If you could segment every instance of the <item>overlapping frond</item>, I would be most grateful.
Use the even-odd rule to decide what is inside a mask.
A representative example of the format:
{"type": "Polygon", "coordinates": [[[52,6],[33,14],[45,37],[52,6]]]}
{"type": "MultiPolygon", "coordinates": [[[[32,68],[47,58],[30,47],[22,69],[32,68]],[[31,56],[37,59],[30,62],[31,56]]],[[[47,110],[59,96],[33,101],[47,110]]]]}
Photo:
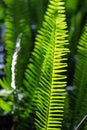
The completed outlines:
{"type": "Polygon", "coordinates": [[[87,114],[87,104],[86,106],[87,102],[87,93],[86,95],[87,91],[87,72],[86,74],[87,70],[87,24],[86,24],[81,37],[78,45],[78,57],[75,71],[74,80],[74,84],[76,88],[75,93],[77,97],[76,102],[75,111],[75,115],[76,117],[74,123],[77,124],[83,117],[84,116],[87,114]]]}
{"type": "Polygon", "coordinates": [[[34,0],[29,0],[30,11],[32,24],[36,25],[37,29],[39,29],[41,27],[44,15],[44,13],[45,11],[49,0],[36,0],[38,1],[34,0]]]}
{"type": "Polygon", "coordinates": [[[68,51],[68,49],[66,49],[67,42],[67,32],[66,30],[67,26],[65,20],[65,15],[64,2],[63,2],[60,0],[50,0],[50,5],[49,3],[48,9],[44,18],[45,18],[45,22],[44,20],[43,25],[39,32],[39,33],[36,38],[36,42],[34,50],[32,54],[32,58],[30,59],[30,63],[26,72],[25,77],[26,75],[26,81],[25,79],[24,83],[27,87],[27,88],[30,92],[29,98],[30,98],[29,106],[31,102],[31,105],[36,98],[37,99],[36,103],[37,101],[36,108],[37,106],[36,113],[37,117],[36,121],[36,125],[37,129],[44,130],[51,130],[60,129],[63,118],[62,119],[63,115],[64,102],[66,93],[65,88],[66,84],[65,79],[66,78],[65,74],[64,74],[66,70],[65,68],[67,65],[65,61],[68,58],[65,58],[66,55],[68,51]]]}
{"type": "MultiPolygon", "coordinates": [[[[10,1],[5,1],[5,2],[7,6],[5,21],[6,30],[5,37],[5,42],[6,58],[5,56],[6,61],[5,72],[6,76],[0,81],[1,87],[7,90],[8,89],[13,89],[12,84],[12,80],[15,84],[15,90],[19,93],[17,93],[16,97],[14,93],[10,93],[13,95],[14,98],[9,98],[8,100],[10,100],[14,103],[13,107],[14,107],[16,102],[17,106],[21,101],[19,101],[19,95],[22,95],[23,98],[25,88],[24,88],[23,84],[24,74],[26,67],[27,66],[30,55],[32,48],[32,41],[31,36],[30,21],[29,10],[28,1],[23,0],[20,0],[16,1],[14,0],[10,1]],[[21,41],[20,42],[20,46],[19,47],[19,42],[17,46],[17,43],[17,42],[21,41]],[[12,65],[13,67],[14,70],[12,70],[12,65]],[[20,34],[22,34],[21,38],[20,35],[20,34]],[[14,99],[15,97],[17,98],[15,99],[14,99]],[[23,94],[19,94],[20,93],[21,93],[23,94]],[[19,49],[20,48],[20,51],[19,49]],[[17,101],[14,101],[15,100],[17,101]]],[[[25,106],[23,106],[24,102],[22,103],[20,103],[20,107],[17,109],[22,109],[23,109],[23,111],[25,106]]],[[[22,112],[19,113],[20,116],[20,113],[24,113],[22,112]]],[[[20,111],[22,110],[18,110],[20,111]]]]}
{"type": "Polygon", "coordinates": [[[23,78],[24,73],[26,66],[27,65],[30,54],[31,46],[31,39],[30,41],[31,35],[30,31],[29,18],[30,20],[29,15],[29,8],[27,4],[27,1],[19,0],[17,2],[17,4],[15,0],[14,0],[10,3],[7,3],[6,1],[7,7],[7,13],[5,21],[6,28],[5,41],[6,56],[6,64],[5,71],[6,75],[8,75],[6,80],[10,79],[9,80],[9,87],[10,85],[12,76],[11,78],[12,71],[11,73],[11,69],[12,59],[14,53],[17,39],[20,33],[22,33],[22,39],[20,47],[21,45],[21,47],[18,60],[17,62],[17,66],[16,67],[18,71],[15,72],[17,73],[16,78],[17,86],[21,86],[22,84],[22,82],[21,82],[23,78]]]}

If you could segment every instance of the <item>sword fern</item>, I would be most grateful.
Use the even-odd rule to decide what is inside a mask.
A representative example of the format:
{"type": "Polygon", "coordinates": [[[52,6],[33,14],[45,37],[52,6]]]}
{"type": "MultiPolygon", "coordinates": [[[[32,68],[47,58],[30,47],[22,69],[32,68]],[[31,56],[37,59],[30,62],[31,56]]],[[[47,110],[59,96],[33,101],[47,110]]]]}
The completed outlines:
{"type": "Polygon", "coordinates": [[[81,38],[80,38],[78,46],[77,45],[78,50],[78,54],[76,67],[75,71],[74,80],[73,82],[76,88],[75,92],[74,92],[76,95],[77,99],[74,101],[76,102],[75,107],[74,113],[76,116],[74,121],[75,125],[87,114],[87,104],[86,106],[87,102],[87,78],[86,80],[87,76],[87,72],[86,74],[87,70],[87,24],[86,24],[83,31],[81,38]]]}
{"type": "Polygon", "coordinates": [[[67,30],[66,32],[67,26],[65,20],[65,13],[64,2],[60,0],[50,0],[50,2],[44,18],[45,19],[43,23],[42,27],[38,33],[39,33],[36,38],[36,41],[34,50],[32,54],[32,59],[31,57],[30,62],[25,74],[26,75],[26,79],[24,82],[28,90],[29,92],[30,90],[30,94],[29,96],[30,100],[29,105],[31,102],[31,104],[36,102],[36,126],[37,130],[52,130],[61,129],[63,117],[64,107],[64,101],[66,96],[66,92],[65,88],[66,84],[65,78],[66,79],[65,73],[67,64],[66,63],[67,58],[66,57],[68,50],[66,47],[67,45],[67,30]]]}

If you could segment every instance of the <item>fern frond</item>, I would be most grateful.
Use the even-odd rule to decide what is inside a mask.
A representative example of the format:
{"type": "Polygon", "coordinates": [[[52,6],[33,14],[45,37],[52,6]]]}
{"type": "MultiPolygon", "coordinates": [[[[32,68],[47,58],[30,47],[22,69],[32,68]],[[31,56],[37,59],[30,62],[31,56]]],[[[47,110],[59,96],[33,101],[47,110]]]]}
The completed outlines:
{"type": "Polygon", "coordinates": [[[83,32],[78,45],[78,58],[75,71],[74,80],[73,82],[76,87],[75,93],[77,97],[76,101],[75,110],[75,115],[76,117],[74,123],[77,124],[78,124],[78,123],[87,113],[87,104],[86,106],[87,102],[87,93],[86,95],[87,91],[87,78],[86,80],[87,76],[87,72],[86,74],[87,70],[87,24],[86,24],[83,32]]]}
{"type": "Polygon", "coordinates": [[[39,32],[39,33],[36,38],[36,41],[34,50],[32,54],[32,57],[30,61],[31,62],[29,65],[25,75],[26,75],[26,79],[23,83],[27,86],[27,90],[31,91],[30,92],[29,98],[30,100],[29,105],[32,104],[33,100],[35,101],[35,97],[39,99],[37,99],[37,105],[36,103],[37,108],[36,115],[37,115],[36,124],[37,129],[43,130],[47,130],[47,129],[51,130],[52,129],[54,130],[58,128],[59,129],[60,129],[63,118],[64,101],[66,96],[66,92],[65,88],[66,84],[65,80],[66,76],[64,74],[66,70],[65,68],[67,65],[65,61],[68,58],[65,58],[66,55],[68,51],[67,47],[66,49],[67,43],[67,32],[66,30],[67,26],[65,20],[65,13],[64,2],[63,2],[60,0],[51,0],[47,11],[45,16],[45,20],[43,23],[43,25],[39,32]]]}
{"type": "MultiPolygon", "coordinates": [[[[22,84],[21,80],[22,81],[23,80],[24,72],[28,62],[29,56],[30,58],[30,53],[32,49],[32,43],[30,39],[31,38],[31,34],[29,22],[29,9],[27,3],[27,1],[19,0],[17,2],[17,4],[15,0],[14,0],[10,3],[12,4],[8,3],[7,4],[7,13],[5,21],[6,28],[5,41],[5,49],[7,54],[6,57],[6,64],[5,71],[7,80],[6,78],[7,81],[8,78],[11,84],[11,73],[12,75],[11,68],[12,58],[14,53],[17,39],[19,34],[21,33],[23,34],[21,43],[20,47],[21,46],[20,52],[19,54],[17,63],[16,68],[16,82],[17,86],[21,86],[22,84]]],[[[9,85],[10,87],[10,84],[9,85]]]]}
{"type": "MultiPolygon", "coordinates": [[[[29,8],[27,3],[29,1],[19,0],[18,1],[12,0],[10,4],[10,1],[5,1],[5,2],[7,5],[7,13],[5,19],[6,32],[5,35],[5,42],[6,58],[5,56],[6,61],[5,72],[6,76],[0,81],[0,85],[7,90],[7,89],[9,90],[13,89],[12,81],[15,85],[15,87],[14,87],[17,93],[16,96],[13,90],[13,93],[10,95],[14,95],[13,96],[12,100],[10,97],[8,101],[10,100],[14,102],[13,107],[15,107],[15,105],[21,106],[16,108],[19,112],[18,116],[22,115],[21,114],[21,109],[25,109],[23,105],[24,103],[24,101],[22,105],[20,98],[19,100],[19,93],[22,93],[24,96],[23,92],[24,94],[25,89],[23,85],[24,73],[31,53],[32,47],[31,33],[30,24],[29,8]],[[20,34],[22,34],[22,37],[19,39],[21,40],[20,45],[20,49],[18,53],[14,53],[18,51],[16,48],[16,46],[17,40],[20,34]],[[16,58],[15,59],[14,54],[16,54],[16,58]],[[10,69],[13,68],[12,70],[10,69]],[[16,60],[16,64],[15,62],[16,60]]],[[[15,108],[10,107],[13,109],[15,108]]],[[[20,125],[19,122],[18,124],[20,125]]],[[[25,104],[27,104],[26,102],[25,104]]]]}
{"type": "Polygon", "coordinates": [[[60,1],[54,0],[56,1],[50,1],[50,4],[45,18],[48,26],[48,30],[49,28],[51,29],[47,32],[48,36],[48,37],[45,38],[46,45],[44,45],[44,48],[48,50],[46,50],[47,52],[43,65],[44,70],[43,71],[40,79],[39,88],[38,101],[37,106],[38,108],[36,114],[37,115],[36,124],[37,129],[44,130],[52,130],[61,129],[63,117],[64,102],[66,93],[65,88],[66,84],[65,79],[66,78],[63,73],[64,72],[66,71],[65,68],[67,66],[65,62],[63,62],[67,59],[63,56],[66,55],[67,49],[63,47],[65,45],[67,41],[65,40],[66,38],[66,31],[63,29],[66,29],[65,16],[63,13],[64,13],[64,3],[60,1]],[[49,42],[47,42],[48,40],[49,38],[49,42]],[[49,18],[49,22],[48,20],[49,18]],[[51,40],[50,38],[51,36],[51,40]]]}

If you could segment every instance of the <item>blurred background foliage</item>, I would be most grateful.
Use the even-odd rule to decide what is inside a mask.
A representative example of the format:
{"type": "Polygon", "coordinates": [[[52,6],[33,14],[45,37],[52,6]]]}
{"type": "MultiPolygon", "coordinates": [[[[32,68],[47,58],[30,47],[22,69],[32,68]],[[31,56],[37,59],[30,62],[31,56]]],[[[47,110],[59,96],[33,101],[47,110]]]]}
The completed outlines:
{"type": "MultiPolygon", "coordinates": [[[[19,1],[13,0],[0,0],[0,77],[1,79],[5,77],[4,82],[5,83],[1,82],[0,99],[0,123],[4,115],[10,116],[10,119],[13,118],[13,122],[19,118],[18,122],[14,123],[18,126],[17,127],[16,129],[34,129],[34,127],[32,123],[32,119],[29,124],[28,120],[29,120],[28,116],[28,111],[27,109],[25,114],[26,115],[20,115],[23,110],[24,112],[26,107],[27,108],[27,98],[25,98],[22,102],[18,100],[17,96],[14,100],[13,91],[10,86],[11,80],[11,72],[9,72],[9,71],[11,67],[11,62],[14,50],[13,46],[15,46],[18,34],[21,32],[25,33],[24,34],[22,38],[21,49],[18,59],[17,68],[18,74],[17,72],[16,78],[19,79],[16,83],[18,87],[17,89],[17,93],[19,93],[19,98],[25,89],[23,84],[24,72],[28,64],[28,60],[31,55],[34,45],[35,37],[42,24],[44,17],[44,16],[49,0],[17,0],[19,1]],[[18,108],[20,105],[20,110],[16,112],[14,117],[14,110],[13,106],[17,105],[15,103],[17,101],[18,108]],[[4,89],[6,85],[6,88],[11,88],[7,90],[9,91],[2,90],[3,87],[4,89]],[[9,24],[11,28],[9,33],[9,24]],[[7,74],[10,73],[8,78],[6,75],[7,74]],[[20,78],[20,72],[22,76],[20,78]],[[32,127],[30,127],[30,124],[32,124],[32,127]],[[19,117],[17,117],[18,113],[19,117]],[[12,33],[12,35],[9,34],[12,33]],[[25,104],[22,103],[25,102],[25,104]],[[11,45],[12,42],[12,47],[11,45]],[[9,48],[9,53],[8,51],[9,48]],[[6,65],[7,67],[4,66],[6,65]],[[22,88],[20,87],[23,86],[22,88]]],[[[87,0],[82,0],[84,1],[78,0],[63,0],[65,1],[66,13],[66,18],[68,27],[69,39],[69,44],[70,52],[68,56],[68,68],[67,77],[68,75],[67,82],[67,86],[73,86],[73,80],[75,68],[75,65],[77,61],[77,47],[79,40],[79,39],[82,34],[84,25],[87,23],[87,0]]],[[[72,130],[73,124],[73,115],[74,103],[76,96],[74,92],[70,90],[69,92],[68,90],[68,95],[66,101],[64,119],[63,126],[62,130],[72,130]]],[[[87,125],[85,122],[85,125],[80,129],[83,130],[87,130],[87,125]]],[[[3,122],[0,127],[4,127],[3,128],[7,127],[7,126],[2,126],[3,122]]],[[[28,95],[26,91],[25,93],[27,95],[28,95]]],[[[9,130],[9,126],[8,125],[8,129],[9,130]]]]}

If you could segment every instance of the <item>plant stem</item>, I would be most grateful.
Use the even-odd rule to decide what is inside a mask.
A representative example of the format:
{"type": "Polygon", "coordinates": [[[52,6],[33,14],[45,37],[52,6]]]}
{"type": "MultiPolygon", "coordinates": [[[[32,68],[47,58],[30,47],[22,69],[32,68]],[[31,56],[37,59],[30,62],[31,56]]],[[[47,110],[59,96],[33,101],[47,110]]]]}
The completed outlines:
{"type": "Polygon", "coordinates": [[[87,118],[87,116],[86,114],[80,122],[75,129],[76,130],[78,130],[80,127],[84,122],[87,118]]]}

